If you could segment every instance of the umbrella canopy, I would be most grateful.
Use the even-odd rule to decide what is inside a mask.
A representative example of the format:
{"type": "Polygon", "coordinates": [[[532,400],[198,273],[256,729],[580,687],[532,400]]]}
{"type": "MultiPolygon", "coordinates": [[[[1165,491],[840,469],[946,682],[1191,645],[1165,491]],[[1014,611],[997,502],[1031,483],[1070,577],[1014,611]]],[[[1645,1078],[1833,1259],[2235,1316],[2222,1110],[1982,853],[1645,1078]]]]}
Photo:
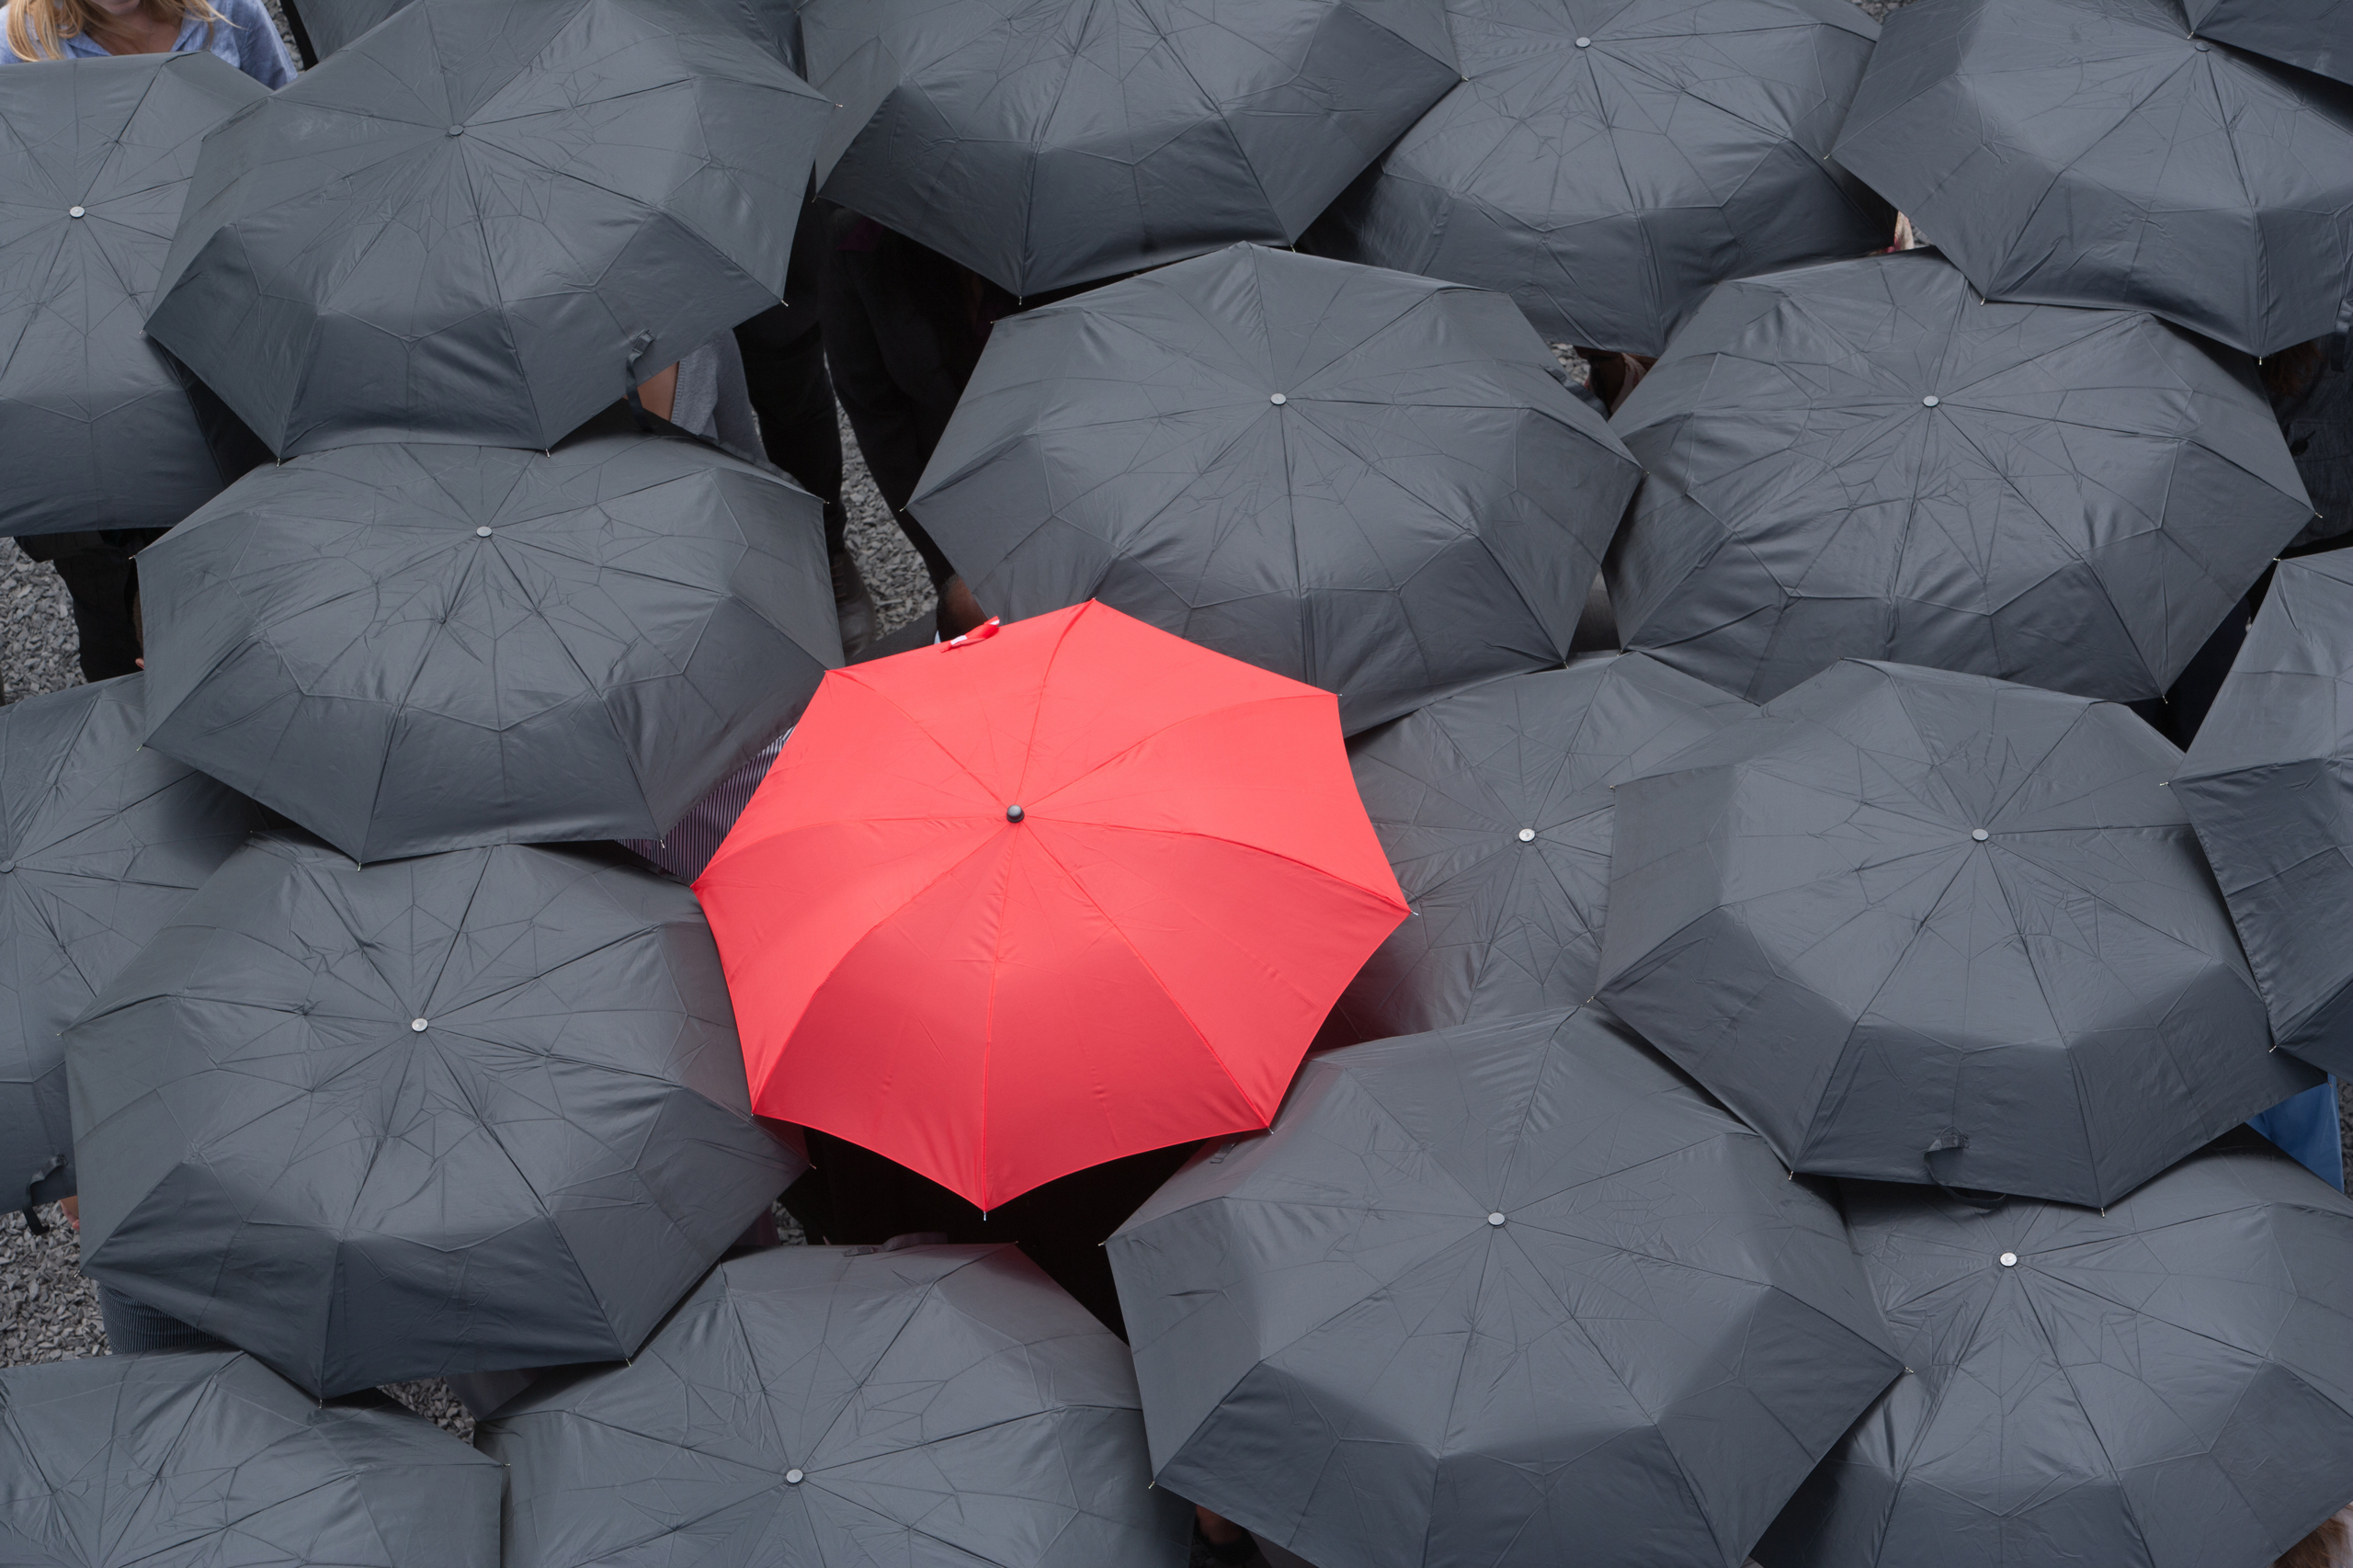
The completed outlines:
{"type": "Polygon", "coordinates": [[[1891,14],[1833,154],[1910,216],[1990,299],[2148,310],[2245,351],[2263,356],[2332,331],[2353,269],[2353,89],[2290,72],[2193,36],[2178,0],[1947,0],[1891,14]]]}
{"type": "Polygon", "coordinates": [[[845,110],[829,125],[816,167],[823,195],[949,256],[1021,297],[1157,266],[1240,241],[1290,244],[1363,168],[1459,80],[1440,0],[809,0],[801,21],[809,79],[845,110]]]}
{"type": "Polygon", "coordinates": [[[261,835],[232,858],[68,1032],[68,1070],[83,1178],[82,1260],[87,1274],[264,1360],[322,1396],[406,1378],[625,1358],[801,1165],[751,1117],[724,983],[708,930],[687,889],[604,856],[501,846],[360,868],[307,839],[261,835]]]}
{"type": "Polygon", "coordinates": [[[169,528],[266,453],[210,393],[144,336],[142,324],[180,211],[201,137],[242,107],[269,96],[257,82],[210,53],[69,60],[0,74],[0,531],[17,535],[103,528],[169,528]]]}
{"type": "Polygon", "coordinates": [[[1354,733],[1483,678],[1563,663],[1594,574],[1640,472],[1602,420],[1562,384],[1552,354],[1503,296],[1326,260],[1241,245],[1000,323],[910,505],[987,608],[1015,617],[1095,598],[1221,652],[1340,694],[1343,725],[1354,733]]]}
{"type": "Polygon", "coordinates": [[[97,1357],[0,1369],[0,1559],[40,1568],[263,1564],[279,1568],[498,1568],[502,1473],[495,1462],[381,1397],[324,1407],[244,1354],[210,1353],[97,1357]]]}
{"type": "Polygon", "coordinates": [[[1678,319],[1715,281],[1807,261],[1856,255],[1886,245],[1892,213],[1826,156],[1879,31],[1847,0],[1448,0],[1448,14],[1465,78],[1335,204],[1306,242],[1324,254],[1509,292],[1548,340],[1657,356],[1678,319]]]}
{"type": "Polygon", "coordinates": [[[1639,653],[1582,657],[1564,669],[1506,677],[1453,696],[1359,738],[1350,757],[1359,793],[1413,910],[1344,992],[1334,1017],[1358,1040],[1413,1033],[1481,1018],[1578,1005],[1590,997],[1601,943],[1614,819],[1612,790],[1749,710],[1748,705],[1639,653]]]}
{"type": "Polygon", "coordinates": [[[1758,1552],[1765,1562],[1819,1568],[1942,1568],[1984,1564],[2098,1563],[2115,1568],[2200,1568],[2270,1562],[2353,1495],[2353,1204],[2252,1133],[2240,1133],[2181,1164],[2103,1211],[2012,1200],[1991,1212],[1911,1188],[1855,1185],[1845,1193],[1849,1223],[1907,1369],[1797,1495],[1758,1552]]]}
{"type": "MultiPolygon", "coordinates": [[[[408,5],[411,0],[301,0],[297,9],[322,60],[408,5]]],[[[798,11],[808,0],[706,0],[710,9],[734,22],[756,40],[770,45],[787,66],[797,74],[802,70],[798,11]]]]}
{"type": "Polygon", "coordinates": [[[2191,27],[2199,36],[2214,40],[2345,82],[2353,83],[2353,0],[2186,0],[2185,9],[2191,27]]]}
{"type": "Polygon", "coordinates": [[[1011,1246],[918,1246],[905,1249],[780,1247],[721,1265],[630,1365],[546,1382],[502,1408],[477,1440],[512,1473],[506,1568],[575,1568],[616,1562],[724,1562],[745,1568],[897,1568],[909,1563],[1009,1568],[1182,1568],[1190,1534],[1189,1509],[1170,1493],[1152,1491],[1133,1371],[1122,1345],[1011,1246]]]}
{"type": "Polygon", "coordinates": [[[1898,1369],[1833,1206],[1788,1175],[1758,1138],[1595,1008],[1486,1022],[1321,1054],[1305,1068],[1272,1133],[1203,1152],[1108,1243],[1135,1352],[1157,1481],[1313,1561],[1370,1568],[1737,1565],[1785,1499],[1898,1369]]]}
{"type": "Polygon", "coordinates": [[[2165,787],[2180,755],[2127,710],[1965,675],[1847,661],[1685,752],[1655,775],[1620,786],[1598,995],[1762,1132],[1791,1169],[2106,1204],[2231,1126],[2315,1083],[2311,1070],[2271,1050],[2261,1002],[2180,805],[2165,787]]]}
{"type": "Polygon", "coordinates": [[[1626,643],[1755,701],[1771,699],[1843,657],[1886,658],[2120,700],[2161,695],[2312,512],[2291,457],[2249,368],[2143,313],[1985,302],[1935,253],[1915,250],[1725,283],[1710,298],[1613,421],[1649,476],[1608,562],[1611,602],[1626,643]]]}
{"type": "Polygon", "coordinates": [[[547,449],[627,390],[723,330],[779,302],[818,132],[832,105],[709,10],[637,0],[418,0],[205,141],[147,330],[193,369],[281,456],[358,442],[438,440],[547,449]]]}
{"type": "Polygon", "coordinates": [[[266,813],[230,789],[142,745],[143,676],[135,675],[0,706],[0,1204],[17,1208],[51,1201],[76,1191],[62,1031],[263,820],[266,813]]]}
{"type": "Polygon", "coordinates": [[[986,1210],[1054,1177],[1120,1156],[1267,1124],[1332,1001],[1406,908],[1350,783],[1329,696],[1209,653],[1092,603],[977,637],[858,665],[831,675],[699,883],[740,1013],[756,1107],[764,1114],[826,1131],[913,1168],[986,1210]]]}
{"type": "Polygon", "coordinates": [[[659,836],[698,800],[786,728],[840,653],[817,501],[775,476],[689,440],[619,433],[577,437],[551,454],[435,445],[347,447],[256,472],[141,555],[150,665],[149,744],[251,794],[366,861],[490,843],[659,836]]]}
{"type": "Polygon", "coordinates": [[[2353,705],[2345,699],[2353,678],[2353,565],[2334,551],[2280,562],[2265,602],[2173,782],[2173,792],[2194,824],[2265,999],[2277,1043],[2331,1073],[2353,1076],[2353,957],[2343,939],[2353,907],[2353,705]]]}

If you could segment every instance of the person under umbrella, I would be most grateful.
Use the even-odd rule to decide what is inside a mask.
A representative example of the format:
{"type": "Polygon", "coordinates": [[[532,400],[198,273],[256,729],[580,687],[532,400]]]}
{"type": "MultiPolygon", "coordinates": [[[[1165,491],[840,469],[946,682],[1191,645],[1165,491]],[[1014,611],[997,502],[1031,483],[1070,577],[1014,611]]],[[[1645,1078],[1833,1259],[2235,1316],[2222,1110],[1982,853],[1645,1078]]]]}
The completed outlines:
{"type": "Polygon", "coordinates": [[[1410,129],[1311,231],[1304,244],[1321,254],[1508,292],[1546,340],[1576,344],[1584,354],[1658,356],[1681,316],[1718,280],[1882,246],[1891,219],[1882,203],[1827,156],[1879,29],[1850,5],[1812,0],[1449,0],[1447,15],[1465,79],[1410,129]]]}
{"type": "Polygon", "coordinates": [[[1842,1197],[1850,1229],[1906,1369],[1790,1503],[1756,1554],[1768,1568],[1927,1568],[1998,1563],[2024,1568],[2212,1568],[2268,1563],[2344,1506],[2353,1481],[2353,1204],[2245,1132],[2205,1149],[2102,1210],[2012,1199],[1991,1209],[1915,1188],[1849,1183],[1842,1197]]]}
{"type": "Polygon", "coordinates": [[[810,0],[801,17],[810,82],[844,109],[830,124],[816,163],[821,196],[968,267],[1016,297],[1030,297],[1209,252],[1241,240],[1289,245],[1389,143],[1460,80],[1440,0],[1255,0],[1248,6],[1194,6],[1184,0],[810,0]]]}
{"type": "Polygon", "coordinates": [[[1445,699],[1357,739],[1350,763],[1368,812],[1414,911],[1368,961],[1336,1004],[1332,1022],[1358,1040],[1421,1032],[1476,1019],[1576,1005],[1590,997],[1601,945],[1617,784],[1645,772],[1750,710],[1748,705],[1640,653],[1581,657],[1561,670],[1506,676],[1445,699]]]}
{"type": "Polygon", "coordinates": [[[872,1149],[988,1210],[1057,1176],[1127,1155],[1267,1123],[1309,1040],[1347,979],[1406,910],[1347,776],[1331,696],[1188,644],[1097,604],[1088,604],[831,674],[698,883],[738,1008],[756,1108],[872,1149]]]}
{"type": "Polygon", "coordinates": [[[1552,352],[1503,295],[1353,265],[1241,244],[999,323],[911,505],[990,609],[1017,618],[1095,598],[1205,646],[1339,694],[1343,726],[1357,733],[1487,677],[1563,663],[1597,564],[1641,472],[1598,415],[1563,385],[1552,352]]]}
{"type": "Polygon", "coordinates": [[[1920,249],[1738,280],[1719,287],[1613,422],[1649,475],[1606,566],[1624,643],[1758,702],[1776,697],[1843,657],[1891,659],[2120,700],[2163,694],[2311,513],[2290,452],[2245,362],[2141,312],[1988,303],[1937,253],[1920,249]]]}
{"type": "Polygon", "coordinates": [[[144,726],[143,677],[133,676],[28,699],[0,709],[0,1200],[24,1209],[71,1196],[77,1190],[61,1032],[265,818],[264,812],[232,790],[140,744],[144,726]]]}
{"type": "Polygon", "coordinates": [[[301,836],[260,835],[231,858],[67,1031],[68,1071],[82,1182],[82,1266],[100,1283],[245,1351],[321,1397],[401,1379],[624,1358],[797,1173],[801,1163],[750,1114],[728,995],[706,925],[687,889],[606,855],[500,846],[361,868],[301,836]]]}
{"type": "Polygon", "coordinates": [[[281,457],[358,442],[477,442],[546,450],[637,382],[780,299],[816,138],[831,104],[712,13],[636,0],[418,0],[206,141],[146,329],[187,363],[281,457]]]}
{"type": "Polygon", "coordinates": [[[1156,1481],[1313,1562],[1358,1567],[1651,1568],[1667,1562],[1737,1564],[1791,1491],[1899,1369],[1835,1209],[1809,1185],[1792,1181],[1762,1141],[1597,1007],[1489,1021],[1324,1053],[1307,1064],[1272,1131],[1204,1150],[1109,1243],[1135,1351],[1156,1481]]]}
{"type": "Polygon", "coordinates": [[[1617,824],[1597,997],[1760,1131],[1792,1170],[2105,1204],[2226,1130],[2317,1081],[2312,1069],[2272,1048],[2262,1001],[2170,778],[2180,755],[2125,709],[1971,676],[1848,660],[1617,790],[1617,824]]]}
{"type": "Polygon", "coordinates": [[[263,1564],[279,1568],[498,1568],[503,1475],[496,1462],[380,1395],[322,1405],[244,1354],[97,1356],[0,1369],[0,1561],[51,1568],[113,1568],[124,1564],[263,1564]]]}
{"type": "Polygon", "coordinates": [[[1124,1348],[1010,1247],[781,1247],[721,1265],[628,1365],[549,1380],[503,1407],[476,1435],[481,1449],[509,1469],[506,1568],[578,1568],[618,1561],[723,1562],[744,1568],[886,1568],[915,1562],[1017,1568],[1182,1568],[1188,1520],[1177,1498],[1151,1489],[1133,1373],[1124,1348]]]}
{"type": "Polygon", "coordinates": [[[2262,357],[2334,330],[2353,266],[2353,87],[2280,67],[2196,34],[2177,0],[1927,0],[1891,14],[1831,155],[1921,225],[1986,298],[1998,301],[2146,310],[2247,353],[2262,357]]]}
{"type": "MultiPolygon", "coordinates": [[[[96,681],[132,673],[137,662],[133,553],[267,454],[210,392],[142,335],[141,321],[163,265],[202,135],[243,107],[267,97],[257,83],[202,51],[118,59],[69,57],[42,70],[0,72],[0,137],[13,151],[0,165],[0,468],[10,479],[0,497],[0,531],[16,536],[29,559],[53,563],[70,594],[84,678],[96,681]]],[[[46,3],[7,10],[7,28],[20,33],[50,14],[46,3]]],[[[87,29],[69,35],[74,44],[90,44],[87,29]]]]}
{"type": "Polygon", "coordinates": [[[256,472],[184,523],[145,555],[151,664],[147,744],[237,786],[364,861],[491,843],[656,836],[790,724],[839,651],[814,501],[779,478],[691,441],[594,426],[548,454],[434,444],[345,447],[256,472]]]}

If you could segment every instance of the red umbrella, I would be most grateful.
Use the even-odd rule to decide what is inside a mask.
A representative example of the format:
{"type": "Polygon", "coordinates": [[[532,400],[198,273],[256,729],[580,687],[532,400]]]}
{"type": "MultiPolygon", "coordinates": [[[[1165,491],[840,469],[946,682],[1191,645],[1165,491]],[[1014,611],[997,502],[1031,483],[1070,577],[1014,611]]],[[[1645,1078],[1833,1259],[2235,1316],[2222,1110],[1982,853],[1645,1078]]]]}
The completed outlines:
{"type": "Polygon", "coordinates": [[[1218,654],[1093,603],[826,675],[803,720],[698,884],[733,990],[756,1109],[872,1148],[989,1209],[1053,1177],[1129,1153],[1268,1125],[1305,1047],[1344,985],[1407,909],[1351,782],[1333,696],[1218,654]]]}

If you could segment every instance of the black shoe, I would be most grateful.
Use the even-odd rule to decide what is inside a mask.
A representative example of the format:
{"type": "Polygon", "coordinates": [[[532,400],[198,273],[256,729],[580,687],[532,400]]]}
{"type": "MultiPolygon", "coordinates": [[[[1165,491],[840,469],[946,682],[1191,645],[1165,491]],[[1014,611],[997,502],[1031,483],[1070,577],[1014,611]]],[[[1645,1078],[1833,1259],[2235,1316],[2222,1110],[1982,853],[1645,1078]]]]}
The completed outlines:
{"type": "Polygon", "coordinates": [[[874,641],[877,626],[876,604],[852,556],[847,550],[834,552],[831,557],[832,582],[844,658],[853,657],[874,641]]]}

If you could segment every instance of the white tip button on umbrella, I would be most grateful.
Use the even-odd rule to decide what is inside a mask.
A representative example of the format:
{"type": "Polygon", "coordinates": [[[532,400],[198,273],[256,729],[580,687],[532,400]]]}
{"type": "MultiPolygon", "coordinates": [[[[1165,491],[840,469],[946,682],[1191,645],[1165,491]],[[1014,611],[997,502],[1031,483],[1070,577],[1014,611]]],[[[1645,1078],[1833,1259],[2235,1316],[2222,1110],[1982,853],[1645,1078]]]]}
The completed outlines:
{"type": "Polygon", "coordinates": [[[72,219],[80,219],[85,217],[85,209],[82,206],[76,205],[69,208],[68,216],[72,219]]]}
{"type": "Polygon", "coordinates": [[[1933,408],[1938,406],[1940,401],[1938,396],[1931,394],[1923,397],[1922,403],[1924,407],[1933,408]]]}
{"type": "Polygon", "coordinates": [[[1270,393],[1270,404],[1280,406],[1287,403],[1287,395],[1280,392],[1270,393]]]}
{"type": "Polygon", "coordinates": [[[803,1471],[796,1468],[787,1470],[783,1478],[788,1484],[797,1485],[802,1483],[805,1478],[803,1471]]]}
{"type": "Polygon", "coordinates": [[[1503,1212],[1489,1212],[1487,1216],[1487,1221],[1491,1227],[1501,1227],[1506,1222],[1506,1217],[1503,1212]]]}
{"type": "Polygon", "coordinates": [[[429,1021],[423,1017],[416,1017],[412,1020],[410,1027],[414,1032],[424,1032],[429,1028],[429,1021]]]}
{"type": "Polygon", "coordinates": [[[1981,827],[1972,830],[1972,840],[1980,843],[1986,842],[1990,837],[1989,831],[1981,827]]]}
{"type": "Polygon", "coordinates": [[[2005,1252],[2000,1255],[1998,1262],[2005,1268],[2016,1267],[2018,1262],[2018,1255],[2014,1252],[2005,1252]]]}
{"type": "Polygon", "coordinates": [[[1531,828],[1523,828],[1518,830],[1518,841],[1524,844],[1533,842],[1537,836],[1535,831],[1531,828]]]}

